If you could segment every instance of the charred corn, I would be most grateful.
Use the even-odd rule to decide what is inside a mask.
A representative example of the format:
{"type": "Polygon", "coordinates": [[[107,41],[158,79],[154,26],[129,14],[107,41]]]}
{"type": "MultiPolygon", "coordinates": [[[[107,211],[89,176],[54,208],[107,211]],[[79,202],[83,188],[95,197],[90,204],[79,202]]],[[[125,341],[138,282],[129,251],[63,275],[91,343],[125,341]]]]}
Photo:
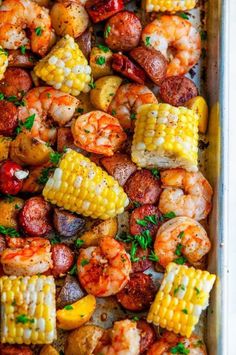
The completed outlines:
{"type": "Polygon", "coordinates": [[[56,337],[56,317],[55,294],[55,284],[52,276],[35,276],[28,277],[4,276],[0,278],[1,306],[1,343],[20,344],[51,344],[56,337]]]}
{"type": "Polygon", "coordinates": [[[4,74],[8,65],[8,55],[7,51],[5,51],[0,45],[0,81],[4,76],[4,74]]]}
{"type": "Polygon", "coordinates": [[[82,92],[89,92],[89,87],[88,85],[91,80],[91,69],[87,61],[79,47],[72,37],[66,35],[56,44],[47,56],[46,56],[37,63],[34,69],[35,74],[49,85],[64,92],[77,96],[82,92]]]}
{"type": "Polygon", "coordinates": [[[179,11],[184,11],[193,9],[196,6],[197,0],[146,0],[146,4],[145,2],[147,12],[163,12],[167,11],[173,13],[179,11]]]}
{"type": "Polygon", "coordinates": [[[184,336],[190,337],[198,321],[202,311],[207,308],[209,299],[209,294],[212,288],[216,278],[216,276],[206,271],[199,270],[192,267],[190,268],[184,265],[178,265],[174,263],[170,263],[167,267],[161,286],[152,305],[148,314],[147,321],[153,323],[158,326],[165,328],[178,334],[179,333],[184,336]]]}
{"type": "Polygon", "coordinates": [[[43,191],[44,197],[50,202],[64,208],[65,209],[94,218],[107,219],[123,212],[129,202],[127,196],[119,185],[117,181],[83,155],[72,150],[68,150],[60,162],[59,166],[55,171],[53,176],[48,180],[43,191]]]}
{"type": "Polygon", "coordinates": [[[180,167],[193,172],[197,171],[198,147],[198,115],[193,111],[184,107],[176,107],[166,104],[148,104],[140,106],[138,110],[131,152],[132,160],[140,167],[146,167],[173,168],[180,167]]]}

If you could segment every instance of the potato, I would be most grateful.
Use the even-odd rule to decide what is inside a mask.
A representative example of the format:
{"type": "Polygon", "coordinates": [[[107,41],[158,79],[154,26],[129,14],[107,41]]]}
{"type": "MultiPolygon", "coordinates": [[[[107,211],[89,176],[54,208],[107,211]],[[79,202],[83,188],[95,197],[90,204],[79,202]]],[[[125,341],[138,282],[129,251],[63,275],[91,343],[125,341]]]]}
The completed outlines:
{"type": "Polygon", "coordinates": [[[50,147],[41,141],[37,139],[30,137],[27,133],[21,132],[23,133],[18,134],[16,138],[11,142],[10,153],[10,158],[17,163],[21,165],[30,165],[34,166],[41,165],[49,161],[50,155],[53,151],[50,147]]]}
{"type": "Polygon", "coordinates": [[[99,78],[95,83],[95,88],[90,91],[90,96],[91,102],[95,108],[107,112],[110,104],[115,94],[122,82],[121,78],[117,76],[104,76],[106,77],[99,78]]]}
{"type": "Polygon", "coordinates": [[[18,213],[23,206],[25,201],[20,198],[16,197],[14,197],[11,201],[7,199],[1,200],[0,203],[0,212],[1,210],[0,217],[0,225],[7,227],[17,228],[17,217],[18,213]]]}
{"type": "Polygon", "coordinates": [[[200,96],[198,96],[191,99],[187,102],[185,104],[186,107],[193,110],[194,111],[199,115],[199,131],[202,133],[206,133],[208,122],[208,107],[206,102],[204,98],[200,96]]]}
{"type": "Polygon", "coordinates": [[[40,355],[59,355],[59,352],[51,345],[44,345],[41,349],[40,351],[40,355]]]}
{"type": "Polygon", "coordinates": [[[103,76],[110,75],[113,73],[111,65],[112,56],[113,54],[111,50],[108,47],[100,45],[100,46],[92,48],[90,56],[90,66],[92,71],[92,75],[94,79],[96,79],[103,76]]]}
{"type": "Polygon", "coordinates": [[[103,221],[97,225],[93,226],[92,229],[86,232],[80,237],[84,242],[83,246],[97,246],[100,239],[106,236],[115,237],[116,234],[118,229],[118,223],[116,218],[111,218],[104,221],[103,221]]]}
{"type": "Polygon", "coordinates": [[[87,13],[84,7],[78,3],[74,2],[67,2],[63,3],[55,3],[52,8],[50,12],[51,19],[53,28],[55,29],[57,35],[62,36],[67,34],[75,38],[77,37],[85,31],[87,27],[89,22],[89,18],[87,13]]]}
{"type": "Polygon", "coordinates": [[[52,174],[53,169],[54,168],[50,169],[49,164],[43,166],[39,166],[35,167],[29,169],[29,174],[27,178],[23,180],[23,186],[21,191],[23,192],[32,193],[40,193],[43,189],[46,182],[46,176],[49,176],[51,172],[52,174]],[[39,180],[40,181],[42,182],[40,184],[39,180]]]}
{"type": "Polygon", "coordinates": [[[58,324],[56,325],[60,328],[65,330],[69,330],[74,329],[82,325],[88,321],[91,317],[96,307],[96,298],[92,295],[87,295],[73,304],[65,306],[64,308],[57,311],[57,318],[58,324]]]}
{"type": "Polygon", "coordinates": [[[90,94],[88,93],[82,93],[78,96],[79,104],[77,110],[80,116],[82,114],[87,113],[94,110],[95,109],[92,104],[90,98],[90,94]]]}
{"type": "Polygon", "coordinates": [[[11,141],[11,138],[2,136],[0,136],[0,162],[7,159],[9,154],[10,145],[11,141]]]}
{"type": "Polygon", "coordinates": [[[93,325],[86,325],[77,329],[70,333],[67,339],[65,346],[65,355],[92,355],[97,345],[99,340],[101,339],[104,332],[104,331],[101,327],[93,325]]]}

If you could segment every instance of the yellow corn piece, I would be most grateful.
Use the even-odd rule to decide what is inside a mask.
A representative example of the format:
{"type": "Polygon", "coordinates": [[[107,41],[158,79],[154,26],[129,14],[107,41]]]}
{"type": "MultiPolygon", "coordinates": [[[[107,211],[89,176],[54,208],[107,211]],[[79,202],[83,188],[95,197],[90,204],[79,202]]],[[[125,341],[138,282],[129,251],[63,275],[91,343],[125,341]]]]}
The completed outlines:
{"type": "Polygon", "coordinates": [[[5,51],[0,45],[0,81],[4,76],[4,74],[8,65],[8,55],[7,51],[5,51]]]}
{"type": "Polygon", "coordinates": [[[198,152],[198,116],[195,112],[184,107],[176,107],[166,104],[147,104],[139,107],[136,121],[131,154],[132,160],[140,167],[146,167],[173,168],[180,167],[193,172],[198,170],[197,166],[198,152]]]}
{"type": "Polygon", "coordinates": [[[1,306],[1,343],[20,344],[47,344],[52,343],[56,336],[56,317],[55,294],[55,284],[52,276],[36,276],[28,277],[4,276],[0,278],[1,306]]]}
{"type": "Polygon", "coordinates": [[[95,218],[106,219],[113,217],[123,212],[129,201],[127,196],[119,185],[117,181],[83,155],[72,150],[68,150],[63,157],[58,167],[55,171],[53,176],[47,181],[43,191],[43,195],[46,200],[67,210],[95,218]]]}
{"type": "Polygon", "coordinates": [[[207,308],[209,299],[209,294],[212,288],[216,278],[216,276],[206,271],[199,270],[192,267],[188,267],[184,265],[178,265],[174,263],[170,263],[167,267],[161,286],[152,305],[148,314],[147,321],[156,325],[167,329],[183,336],[190,337],[195,327],[199,320],[202,311],[207,308]]]}
{"type": "Polygon", "coordinates": [[[197,0],[146,0],[146,11],[149,12],[169,12],[174,13],[178,11],[184,11],[193,9],[196,6],[197,0]]]}
{"type": "Polygon", "coordinates": [[[88,92],[90,88],[88,84],[91,80],[91,69],[87,61],[79,47],[72,37],[66,35],[53,47],[49,54],[39,61],[34,68],[35,74],[49,85],[64,92],[77,96],[82,92],[88,92]]]}
{"type": "Polygon", "coordinates": [[[200,96],[198,96],[191,99],[187,102],[186,102],[185,106],[190,109],[194,111],[198,114],[199,118],[199,132],[204,133],[206,133],[208,122],[208,106],[204,98],[200,96]]]}

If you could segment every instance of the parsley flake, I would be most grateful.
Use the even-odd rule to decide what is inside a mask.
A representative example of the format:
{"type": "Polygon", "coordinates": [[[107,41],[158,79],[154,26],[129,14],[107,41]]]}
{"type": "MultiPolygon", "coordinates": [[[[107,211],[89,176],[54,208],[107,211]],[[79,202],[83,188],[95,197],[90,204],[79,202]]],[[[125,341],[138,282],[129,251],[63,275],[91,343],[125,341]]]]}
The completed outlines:
{"type": "Polygon", "coordinates": [[[2,93],[0,93],[0,100],[3,100],[4,98],[4,94],[2,93]]]}
{"type": "Polygon", "coordinates": [[[24,324],[29,323],[34,323],[34,319],[32,319],[28,318],[25,314],[22,314],[16,317],[16,323],[20,323],[24,324]]]}
{"type": "Polygon", "coordinates": [[[137,248],[137,244],[134,242],[132,242],[130,253],[130,258],[132,262],[136,262],[140,259],[137,257],[136,256],[137,248]]]}
{"type": "Polygon", "coordinates": [[[92,78],[90,82],[88,85],[91,89],[94,89],[96,86],[92,78]]]}
{"type": "Polygon", "coordinates": [[[88,264],[89,264],[89,260],[87,259],[83,259],[81,262],[81,266],[85,267],[84,266],[88,264]]]}
{"type": "Polygon", "coordinates": [[[146,46],[150,46],[151,45],[150,40],[150,36],[147,36],[145,39],[145,44],[146,46]]]}
{"type": "Polygon", "coordinates": [[[182,311],[184,314],[188,314],[188,310],[185,308],[186,309],[182,309],[182,311]]]}
{"type": "Polygon", "coordinates": [[[72,270],[68,271],[68,274],[72,276],[75,276],[77,273],[77,264],[75,263],[71,269],[72,270]]]}
{"type": "Polygon", "coordinates": [[[56,244],[61,243],[61,240],[59,236],[56,236],[50,240],[51,244],[51,245],[55,245],[56,244]]]}
{"type": "Polygon", "coordinates": [[[131,113],[130,118],[131,120],[135,120],[136,118],[136,113],[131,113]]]}
{"type": "Polygon", "coordinates": [[[183,245],[180,243],[178,243],[175,251],[175,255],[180,256],[181,256],[183,245]]]}
{"type": "Polygon", "coordinates": [[[134,321],[139,321],[139,317],[135,316],[131,319],[134,321]]]}
{"type": "Polygon", "coordinates": [[[183,12],[184,13],[179,13],[178,16],[184,19],[188,20],[189,19],[189,15],[183,12]]]}
{"type": "Polygon", "coordinates": [[[79,248],[84,244],[84,240],[78,238],[75,242],[75,246],[79,248]]]}
{"type": "Polygon", "coordinates": [[[158,169],[157,168],[153,168],[152,170],[151,168],[151,172],[154,177],[159,178],[160,178],[160,173],[158,169]]]}
{"type": "Polygon", "coordinates": [[[181,231],[177,237],[181,239],[182,239],[184,235],[184,231],[181,231]]]}
{"type": "Polygon", "coordinates": [[[19,47],[20,49],[21,54],[23,54],[23,56],[26,52],[26,47],[23,45],[19,47]]]}
{"type": "Polygon", "coordinates": [[[35,118],[35,114],[32,114],[32,115],[26,118],[25,122],[20,121],[18,127],[16,129],[16,133],[18,134],[23,131],[21,130],[24,128],[30,131],[33,126],[35,118]]]}
{"type": "Polygon", "coordinates": [[[116,111],[113,109],[111,112],[112,116],[115,116],[116,115],[116,111]]]}
{"type": "Polygon", "coordinates": [[[37,27],[35,30],[35,32],[37,36],[41,36],[42,34],[43,29],[41,27],[37,27]]]}
{"type": "Polygon", "coordinates": [[[186,262],[186,258],[184,256],[180,256],[180,257],[175,259],[174,262],[179,265],[184,265],[186,262]]]}
{"type": "Polygon", "coordinates": [[[171,219],[175,217],[176,217],[176,216],[175,212],[171,211],[170,212],[163,214],[163,218],[166,219],[171,219]]]}
{"type": "Polygon", "coordinates": [[[104,35],[105,38],[108,38],[109,34],[111,31],[111,27],[112,26],[108,25],[105,30],[104,35]]]}
{"type": "Polygon", "coordinates": [[[66,310],[73,310],[73,306],[71,305],[67,305],[63,308],[66,310]]]}
{"type": "Polygon", "coordinates": [[[180,285],[175,289],[174,290],[174,295],[176,295],[177,294],[179,290],[181,290],[185,291],[185,286],[181,284],[182,285],[180,285]]]}
{"type": "Polygon", "coordinates": [[[136,220],[136,224],[137,224],[141,226],[146,227],[148,223],[148,222],[143,219],[138,219],[136,220]]]}
{"type": "Polygon", "coordinates": [[[97,46],[97,47],[103,51],[105,53],[109,52],[110,50],[108,47],[101,44],[97,46]]]}
{"type": "Polygon", "coordinates": [[[18,231],[14,228],[10,227],[5,227],[1,225],[0,226],[0,234],[6,235],[10,237],[20,237],[20,235],[18,231]]]}
{"type": "Polygon", "coordinates": [[[199,288],[195,287],[194,286],[194,290],[195,290],[197,295],[201,294],[200,293],[200,292],[199,288]]]}
{"type": "Polygon", "coordinates": [[[58,152],[51,152],[49,158],[50,156],[50,162],[54,164],[54,165],[58,165],[59,162],[61,158],[62,154],[58,152]]]}
{"type": "Polygon", "coordinates": [[[84,110],[83,108],[78,108],[77,111],[78,113],[83,114],[84,110]]]}
{"type": "Polygon", "coordinates": [[[151,261],[158,262],[159,261],[159,257],[156,255],[154,251],[151,251],[151,252],[148,257],[149,260],[151,261]]]}
{"type": "Polygon", "coordinates": [[[106,61],[105,58],[106,57],[100,56],[96,58],[96,64],[100,65],[104,65],[106,61]]]}
{"type": "Polygon", "coordinates": [[[46,167],[48,168],[43,168],[41,171],[40,175],[37,180],[37,183],[41,185],[45,185],[49,178],[50,173],[54,171],[55,168],[53,167],[46,167]]]}
{"type": "Polygon", "coordinates": [[[183,343],[179,342],[176,346],[171,348],[170,351],[171,354],[188,355],[190,352],[190,350],[186,348],[185,347],[183,343]]]}

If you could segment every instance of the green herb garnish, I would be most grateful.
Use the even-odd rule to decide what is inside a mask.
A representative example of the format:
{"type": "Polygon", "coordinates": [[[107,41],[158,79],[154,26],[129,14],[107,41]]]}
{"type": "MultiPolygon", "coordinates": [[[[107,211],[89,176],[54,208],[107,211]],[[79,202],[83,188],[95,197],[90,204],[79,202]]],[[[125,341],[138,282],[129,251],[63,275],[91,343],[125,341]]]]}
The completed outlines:
{"type": "Polygon", "coordinates": [[[100,56],[96,58],[96,64],[100,65],[104,65],[106,61],[105,58],[106,57],[100,56]]]}
{"type": "Polygon", "coordinates": [[[53,167],[46,167],[48,168],[43,168],[38,179],[37,180],[38,184],[43,185],[45,185],[49,178],[50,173],[54,171],[56,169],[53,167]]]}
{"type": "Polygon", "coordinates": [[[186,262],[187,261],[185,257],[184,256],[180,256],[180,257],[175,259],[174,262],[179,265],[184,265],[186,262]]]}
{"type": "Polygon", "coordinates": [[[146,46],[150,46],[151,45],[150,40],[150,36],[147,36],[145,39],[145,44],[146,46]]]}
{"type": "Polygon", "coordinates": [[[137,244],[134,242],[132,242],[130,253],[130,258],[132,262],[136,262],[140,259],[137,257],[136,256],[137,248],[137,244]]]}
{"type": "Polygon", "coordinates": [[[24,128],[30,131],[33,126],[35,118],[35,114],[32,114],[32,115],[26,118],[25,122],[20,121],[18,127],[16,129],[16,133],[18,134],[23,131],[21,130],[24,128]]]}
{"type": "Polygon", "coordinates": [[[188,20],[189,19],[189,15],[183,12],[184,13],[179,13],[178,16],[184,19],[188,20]]]}
{"type": "Polygon", "coordinates": [[[63,308],[66,310],[73,310],[73,306],[71,305],[67,305],[63,308]]]}
{"type": "Polygon", "coordinates": [[[159,261],[159,257],[156,255],[154,251],[151,251],[148,257],[149,260],[151,261],[158,262],[159,261]]]}
{"type": "Polygon", "coordinates": [[[75,246],[79,248],[84,244],[84,241],[83,240],[78,238],[75,242],[75,246]]]}
{"type": "Polygon", "coordinates": [[[56,236],[50,240],[51,244],[51,245],[55,245],[56,244],[61,243],[61,240],[59,236],[56,236]]]}
{"type": "Polygon", "coordinates": [[[108,47],[103,45],[99,44],[97,47],[103,51],[105,53],[109,52],[110,50],[108,47]]]}
{"type": "Polygon", "coordinates": [[[111,113],[114,117],[116,115],[116,111],[113,109],[111,112],[111,113]]]}
{"type": "Polygon", "coordinates": [[[87,259],[83,259],[81,262],[81,266],[85,267],[84,266],[88,264],[89,264],[89,260],[87,259]]]}
{"type": "Polygon", "coordinates": [[[35,30],[35,32],[37,36],[41,36],[43,29],[41,27],[37,27],[35,30]]]}
{"type": "Polygon", "coordinates": [[[136,113],[131,113],[130,118],[131,120],[135,120],[136,118],[136,113]]]}
{"type": "Polygon", "coordinates": [[[186,309],[182,309],[182,311],[184,314],[188,314],[188,310],[185,308],[186,309]]]}
{"type": "Polygon", "coordinates": [[[179,342],[177,345],[177,346],[171,348],[170,351],[171,354],[188,355],[190,352],[190,350],[186,348],[185,347],[183,343],[179,342]]]}
{"type": "Polygon", "coordinates": [[[59,162],[61,158],[62,154],[58,152],[51,152],[49,158],[50,156],[50,162],[54,164],[54,165],[58,165],[59,162]]]}
{"type": "Polygon", "coordinates": [[[173,211],[171,211],[169,212],[164,214],[161,216],[165,219],[171,219],[177,216],[176,215],[173,211]]]}
{"type": "Polygon", "coordinates": [[[78,113],[83,114],[84,110],[83,108],[78,108],[77,111],[78,113]]]}
{"type": "Polygon", "coordinates": [[[151,168],[151,172],[154,177],[159,178],[160,178],[160,173],[158,169],[157,168],[153,168],[152,170],[151,168]]]}
{"type": "Polygon", "coordinates": [[[201,294],[200,293],[200,290],[196,287],[194,287],[195,292],[196,290],[197,295],[201,294]]]}
{"type": "Polygon", "coordinates": [[[0,234],[6,235],[10,237],[20,237],[20,235],[18,231],[14,228],[10,227],[5,227],[1,225],[0,226],[0,234]]]}
{"type": "Polygon", "coordinates": [[[74,264],[70,271],[68,271],[68,273],[69,275],[74,276],[77,274],[77,264],[74,264]]]}
{"type": "Polygon", "coordinates": [[[175,255],[180,256],[181,256],[182,252],[183,245],[180,243],[178,243],[175,251],[175,255]]]}
{"type": "Polygon", "coordinates": [[[179,290],[181,290],[185,291],[185,286],[181,284],[181,285],[178,286],[174,291],[174,295],[176,295],[177,294],[179,290]]]}
{"type": "Polygon", "coordinates": [[[26,47],[23,45],[19,47],[20,49],[21,54],[23,54],[23,56],[26,52],[26,47]]]}
{"type": "Polygon", "coordinates": [[[20,323],[24,324],[29,323],[34,323],[34,319],[31,319],[24,314],[17,316],[16,319],[16,323],[20,323]]]}
{"type": "Polygon", "coordinates": [[[88,84],[91,89],[94,89],[96,86],[92,78],[89,84],[88,84]]]}
{"type": "Polygon", "coordinates": [[[112,26],[108,25],[105,30],[104,34],[105,38],[108,38],[109,34],[111,31],[111,27],[112,26]]]}

